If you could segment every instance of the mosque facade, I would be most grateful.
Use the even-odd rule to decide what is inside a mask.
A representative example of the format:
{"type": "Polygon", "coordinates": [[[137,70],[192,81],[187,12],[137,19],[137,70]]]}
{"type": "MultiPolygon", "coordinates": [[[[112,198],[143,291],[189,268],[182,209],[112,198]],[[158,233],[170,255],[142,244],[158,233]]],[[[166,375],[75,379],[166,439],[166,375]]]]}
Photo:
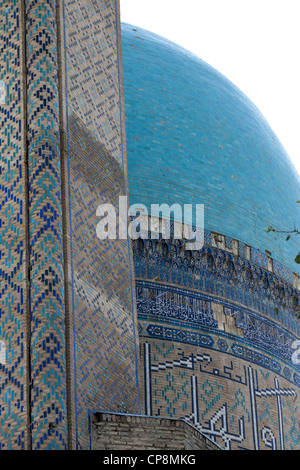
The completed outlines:
{"type": "Polygon", "coordinates": [[[254,105],[226,78],[195,56],[160,37],[120,22],[120,2],[108,0],[0,0],[1,57],[0,80],[1,229],[0,250],[0,450],[90,449],[94,416],[103,413],[183,420],[224,450],[255,449],[299,449],[299,388],[300,384],[299,331],[299,268],[295,261],[297,241],[266,230],[271,225],[282,231],[299,224],[299,176],[274,133],[254,105]],[[194,228],[202,233],[202,248],[187,250],[188,238],[164,237],[163,230],[140,231],[139,237],[108,237],[100,240],[96,228],[99,221],[98,208],[107,204],[115,210],[120,229],[120,198],[127,198],[130,205],[145,208],[147,221],[152,204],[201,205],[204,209],[204,226],[194,228]]]}

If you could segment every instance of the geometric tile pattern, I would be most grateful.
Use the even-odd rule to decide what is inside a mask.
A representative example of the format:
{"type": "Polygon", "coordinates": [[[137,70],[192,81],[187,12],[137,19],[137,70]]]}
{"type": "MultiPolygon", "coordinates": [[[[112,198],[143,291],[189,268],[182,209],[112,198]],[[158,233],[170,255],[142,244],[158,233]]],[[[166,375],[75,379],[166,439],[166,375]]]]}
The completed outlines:
{"type": "Polygon", "coordinates": [[[183,249],[180,243],[175,240],[146,241],[138,240],[133,243],[136,272],[136,291],[140,349],[143,366],[145,388],[144,399],[144,412],[150,415],[185,419],[226,450],[253,449],[261,450],[300,449],[299,419],[300,365],[292,360],[294,349],[293,344],[299,337],[299,323],[289,299],[300,294],[290,286],[286,284],[286,301],[283,287],[284,281],[271,272],[263,271],[255,256],[252,262],[244,258],[234,257],[220,249],[204,246],[201,251],[192,255],[183,249]],[[223,313],[223,321],[235,321],[235,329],[225,329],[220,322],[220,308],[223,313]],[[278,316],[273,310],[276,305],[281,312],[278,316]]]}
{"type": "MultiPolygon", "coordinates": [[[[173,286],[168,286],[159,282],[136,280],[136,289],[137,308],[139,320],[144,319],[155,323],[156,336],[161,334],[158,323],[170,323],[170,326],[179,328],[176,341],[180,341],[180,337],[186,342],[195,343],[200,341],[196,333],[198,328],[218,329],[218,322],[215,317],[213,302],[223,306],[225,316],[233,317],[237,327],[241,329],[247,342],[260,347],[262,351],[270,352],[283,359],[289,361],[294,351],[292,344],[297,340],[297,336],[278,324],[251,310],[217,298],[213,296],[173,286]],[[181,328],[185,329],[188,324],[194,331],[194,336],[184,334],[181,328]]],[[[169,327],[169,333],[177,334],[169,327]]],[[[147,331],[150,333],[150,324],[147,331]]],[[[208,346],[210,340],[206,339],[208,346]]]]}
{"type": "Polygon", "coordinates": [[[299,388],[285,379],[267,371],[261,367],[220,352],[215,348],[209,351],[203,348],[175,343],[171,353],[168,341],[163,342],[144,337],[143,349],[145,353],[144,374],[146,386],[145,399],[145,407],[152,415],[185,419],[226,450],[295,450],[300,448],[299,415],[298,409],[299,397],[299,388]]]}
{"type": "Polygon", "coordinates": [[[103,203],[112,203],[118,213],[119,196],[126,194],[126,185],[123,123],[121,113],[118,22],[117,2],[80,2],[80,8],[74,8],[74,0],[65,0],[64,8],[68,142],[67,143],[69,174],[71,262],[73,309],[72,337],[74,342],[73,353],[74,396],[72,405],[75,415],[76,428],[72,432],[76,448],[85,450],[90,444],[88,414],[102,410],[140,412],[137,383],[136,348],[137,336],[133,305],[129,248],[126,240],[99,240],[95,229],[99,220],[96,216],[97,207],[103,203]]]}
{"type": "Polygon", "coordinates": [[[270,370],[246,357],[234,356],[230,338],[223,339],[229,343],[228,351],[218,350],[217,335],[214,335],[214,346],[207,349],[207,346],[176,342],[167,336],[154,338],[144,332],[140,337],[142,352],[144,358],[145,402],[145,412],[157,416],[186,419],[225,449],[300,449],[299,414],[299,386],[274,370],[270,370]],[[272,444],[265,438],[270,435],[276,436],[272,444]]]}
{"type": "Polygon", "coordinates": [[[56,0],[27,0],[26,5],[27,34],[26,38],[27,54],[27,112],[28,136],[29,216],[30,270],[30,293],[31,327],[30,342],[31,354],[31,398],[32,420],[31,428],[33,449],[45,449],[50,448],[65,449],[67,444],[66,393],[64,314],[64,284],[63,261],[61,189],[60,166],[59,112],[56,22],[56,0]]]}
{"type": "Polygon", "coordinates": [[[268,260],[267,255],[253,248],[251,250],[251,260],[255,263],[260,265],[266,269],[268,268],[268,260]]]}
{"type": "Polygon", "coordinates": [[[212,327],[217,327],[219,323],[214,319],[210,299],[206,300],[204,296],[199,294],[178,288],[171,287],[167,288],[163,285],[147,283],[142,281],[136,281],[137,306],[140,319],[144,314],[148,317],[167,319],[171,317],[174,325],[175,320],[180,325],[182,321],[191,322],[212,327]]]}
{"type": "Polygon", "coordinates": [[[273,260],[273,270],[275,274],[276,274],[285,280],[290,283],[292,283],[293,278],[291,270],[290,270],[276,260],[273,260]]]}
{"type": "Polygon", "coordinates": [[[24,125],[23,102],[24,94],[22,53],[23,55],[21,18],[22,6],[20,0],[0,0],[0,90],[0,207],[0,323],[0,340],[1,344],[0,363],[0,449],[26,449],[28,440],[28,396],[27,391],[28,373],[27,340],[27,254],[26,231],[26,179],[25,150],[26,135],[24,125]]]}

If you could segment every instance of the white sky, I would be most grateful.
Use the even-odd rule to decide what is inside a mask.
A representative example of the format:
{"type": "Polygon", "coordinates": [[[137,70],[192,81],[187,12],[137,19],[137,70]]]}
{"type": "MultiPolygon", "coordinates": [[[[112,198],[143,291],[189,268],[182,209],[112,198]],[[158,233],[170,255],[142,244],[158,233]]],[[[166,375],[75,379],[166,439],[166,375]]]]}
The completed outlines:
{"type": "Polygon", "coordinates": [[[300,47],[300,0],[121,0],[121,21],[144,28],[161,35],[177,43],[194,53],[222,73],[245,93],[261,111],[285,148],[300,174],[300,47]]]}

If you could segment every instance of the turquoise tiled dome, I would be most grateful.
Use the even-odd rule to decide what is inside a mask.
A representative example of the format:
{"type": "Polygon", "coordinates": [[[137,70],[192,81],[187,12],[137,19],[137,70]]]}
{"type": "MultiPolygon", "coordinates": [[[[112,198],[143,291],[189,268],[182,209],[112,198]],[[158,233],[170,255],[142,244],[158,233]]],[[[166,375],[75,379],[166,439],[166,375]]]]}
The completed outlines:
{"type": "Polygon", "coordinates": [[[268,250],[276,260],[297,272],[299,267],[293,261],[298,252],[297,237],[285,242],[285,236],[265,232],[269,225],[285,231],[300,225],[299,205],[300,193],[299,176],[281,144],[262,115],[243,93],[221,74],[197,57],[171,42],[137,27],[123,24],[122,29],[128,171],[130,204],[139,203],[149,207],[151,203],[205,204],[205,228],[242,241],[264,252],[268,250]]]}

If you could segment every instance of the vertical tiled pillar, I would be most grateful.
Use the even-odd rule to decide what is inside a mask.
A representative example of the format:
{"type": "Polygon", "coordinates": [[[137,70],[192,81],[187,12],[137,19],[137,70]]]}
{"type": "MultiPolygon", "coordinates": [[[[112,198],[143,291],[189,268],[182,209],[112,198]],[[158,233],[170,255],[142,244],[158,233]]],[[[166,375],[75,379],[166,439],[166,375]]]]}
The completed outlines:
{"type": "Polygon", "coordinates": [[[29,193],[30,284],[31,336],[30,340],[31,370],[31,421],[32,449],[65,449],[67,445],[66,392],[65,347],[64,286],[60,162],[58,74],[56,23],[56,0],[26,0],[26,8],[27,84],[28,161],[29,193]]]}
{"type": "Polygon", "coordinates": [[[28,281],[27,216],[26,122],[26,78],[24,37],[25,39],[23,0],[0,0],[0,258],[1,262],[0,269],[0,450],[26,450],[30,448],[29,429],[29,405],[28,383],[29,371],[28,338],[28,281]]]}
{"type": "MultiPolygon", "coordinates": [[[[71,283],[72,304],[67,302],[68,378],[71,384],[68,405],[72,419],[70,433],[73,449],[88,449],[90,445],[90,421],[93,413],[105,410],[138,413],[140,409],[137,375],[137,326],[133,292],[134,287],[130,243],[122,238],[101,240],[97,237],[96,230],[99,219],[96,214],[99,205],[107,203],[112,204],[119,219],[119,196],[127,195],[127,174],[124,99],[122,95],[122,74],[119,0],[65,0],[59,3],[63,6],[62,23],[64,46],[60,76],[64,75],[67,110],[64,125],[67,131],[66,157],[63,161],[62,172],[69,196],[69,250],[66,254],[67,268],[71,283]],[[66,160],[69,166],[63,172],[66,160]]],[[[60,95],[63,86],[61,82],[60,95]]]]}

